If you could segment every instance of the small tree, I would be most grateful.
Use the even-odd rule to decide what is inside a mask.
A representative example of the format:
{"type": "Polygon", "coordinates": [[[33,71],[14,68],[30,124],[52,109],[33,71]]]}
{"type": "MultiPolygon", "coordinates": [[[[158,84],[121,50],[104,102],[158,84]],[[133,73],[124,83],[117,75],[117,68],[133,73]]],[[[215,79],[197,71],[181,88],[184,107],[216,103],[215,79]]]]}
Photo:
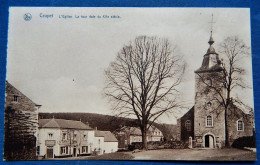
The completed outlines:
{"type": "Polygon", "coordinates": [[[242,105],[245,105],[245,107],[251,109],[247,106],[238,97],[234,98],[237,88],[247,88],[250,86],[246,85],[244,75],[246,74],[245,70],[242,66],[242,60],[246,57],[248,57],[250,53],[250,49],[242,40],[235,36],[232,37],[227,37],[220,45],[219,53],[222,58],[221,64],[222,68],[220,72],[215,72],[211,73],[211,81],[208,81],[202,74],[198,74],[202,83],[206,85],[204,92],[208,92],[209,90],[214,91],[215,95],[212,100],[218,102],[218,106],[214,109],[218,116],[219,112],[220,114],[219,107],[223,107],[224,111],[225,119],[225,146],[230,146],[228,135],[229,135],[228,128],[227,129],[228,124],[229,114],[235,114],[229,111],[234,104],[235,103],[242,105]]]}
{"type": "Polygon", "coordinates": [[[119,115],[132,116],[136,117],[142,133],[142,138],[143,148],[147,150],[147,143],[146,134],[152,124],[162,115],[170,112],[174,109],[177,109],[181,107],[177,100],[179,93],[177,89],[181,81],[185,68],[183,61],[176,48],[177,47],[172,47],[167,39],[163,39],[152,37],[141,36],[136,38],[132,43],[124,46],[117,56],[115,61],[113,61],[105,72],[106,82],[105,95],[108,96],[113,106],[113,110],[119,115]]]}

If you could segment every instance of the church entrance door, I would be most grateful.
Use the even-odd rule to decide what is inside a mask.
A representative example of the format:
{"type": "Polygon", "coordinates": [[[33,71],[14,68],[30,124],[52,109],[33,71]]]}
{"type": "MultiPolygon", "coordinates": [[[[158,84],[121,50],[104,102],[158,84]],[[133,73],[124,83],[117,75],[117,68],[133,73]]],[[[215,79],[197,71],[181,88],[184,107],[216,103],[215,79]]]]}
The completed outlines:
{"type": "Polygon", "coordinates": [[[205,147],[208,148],[214,148],[214,137],[211,135],[205,135],[205,147]]]}

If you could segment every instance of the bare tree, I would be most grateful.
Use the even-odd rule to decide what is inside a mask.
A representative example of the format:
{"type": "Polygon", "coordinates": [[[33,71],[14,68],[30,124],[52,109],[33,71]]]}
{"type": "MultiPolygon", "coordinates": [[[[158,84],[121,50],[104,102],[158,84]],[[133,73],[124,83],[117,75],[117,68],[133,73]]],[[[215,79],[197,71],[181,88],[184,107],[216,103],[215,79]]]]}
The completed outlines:
{"type": "Polygon", "coordinates": [[[135,116],[137,120],[142,133],[142,138],[143,148],[147,150],[147,143],[146,134],[152,124],[162,115],[170,112],[181,107],[177,100],[179,93],[177,89],[181,81],[185,68],[185,66],[181,56],[179,55],[176,47],[172,47],[167,39],[162,39],[154,37],[141,36],[136,38],[133,42],[128,45],[125,45],[118,54],[115,61],[111,63],[109,67],[105,72],[106,82],[105,95],[109,97],[113,106],[113,110],[120,116],[135,116]]]}
{"type": "Polygon", "coordinates": [[[234,98],[237,88],[250,88],[245,81],[244,75],[247,74],[245,70],[242,66],[242,62],[244,58],[249,56],[250,52],[250,47],[246,46],[246,45],[242,40],[235,36],[226,38],[220,45],[219,53],[221,54],[222,60],[218,62],[220,67],[219,67],[217,72],[212,72],[210,78],[212,80],[208,81],[209,77],[204,75],[203,73],[198,73],[200,80],[206,87],[203,92],[214,91],[215,95],[211,101],[215,101],[219,104],[213,109],[218,116],[221,112],[221,106],[224,111],[225,119],[225,146],[230,146],[228,135],[229,135],[228,128],[227,123],[228,125],[228,120],[230,116],[236,114],[233,112],[228,112],[235,108],[230,108],[233,107],[235,103],[242,105],[250,110],[250,107],[244,104],[242,100],[238,97],[234,98]]]}

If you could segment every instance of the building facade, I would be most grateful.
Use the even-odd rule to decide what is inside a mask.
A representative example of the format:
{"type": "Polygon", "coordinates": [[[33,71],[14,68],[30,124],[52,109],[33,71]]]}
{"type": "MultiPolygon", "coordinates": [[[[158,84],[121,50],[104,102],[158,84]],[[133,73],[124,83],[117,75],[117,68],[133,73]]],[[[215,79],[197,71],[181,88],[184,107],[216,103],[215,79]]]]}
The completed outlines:
{"type": "Polygon", "coordinates": [[[61,119],[51,119],[39,119],[39,126],[37,146],[37,152],[40,157],[49,158],[64,157],[75,156],[73,157],[80,156],[89,155],[92,153],[94,146],[94,139],[95,141],[94,133],[94,129],[85,124],[80,121],[67,120],[61,119]]]}
{"type": "Polygon", "coordinates": [[[31,160],[36,159],[36,138],[38,127],[38,109],[42,106],[35,103],[25,95],[17,89],[7,81],[6,82],[5,108],[5,123],[4,146],[4,159],[9,160],[31,160]]]}
{"type": "MultiPolygon", "coordinates": [[[[131,127],[125,126],[116,132],[117,136],[117,138],[119,141],[119,147],[120,149],[124,149],[126,148],[133,143],[138,142],[142,142],[142,134],[140,128],[136,127],[131,127]]],[[[157,128],[155,126],[151,126],[147,132],[147,142],[151,142],[162,141],[164,137],[162,132],[157,128]]]]}
{"type": "Polygon", "coordinates": [[[188,112],[184,114],[181,118],[177,119],[177,129],[180,131],[177,131],[178,135],[177,134],[176,140],[180,141],[180,140],[184,141],[188,141],[190,136],[191,137],[194,139],[194,107],[192,107],[188,112]]]}

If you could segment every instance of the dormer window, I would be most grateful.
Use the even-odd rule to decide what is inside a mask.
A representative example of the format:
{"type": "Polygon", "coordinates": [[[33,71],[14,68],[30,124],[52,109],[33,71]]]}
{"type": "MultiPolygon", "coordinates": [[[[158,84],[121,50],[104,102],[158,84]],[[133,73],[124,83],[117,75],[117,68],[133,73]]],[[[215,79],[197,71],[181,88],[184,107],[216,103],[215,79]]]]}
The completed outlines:
{"type": "Polygon", "coordinates": [[[15,95],[13,97],[13,101],[15,102],[19,102],[18,101],[19,96],[15,95]]]}
{"type": "Polygon", "coordinates": [[[211,117],[210,115],[206,117],[206,127],[213,127],[213,120],[212,115],[211,117]]]}
{"type": "Polygon", "coordinates": [[[242,120],[238,120],[237,123],[237,131],[244,131],[244,124],[242,120]]]}

